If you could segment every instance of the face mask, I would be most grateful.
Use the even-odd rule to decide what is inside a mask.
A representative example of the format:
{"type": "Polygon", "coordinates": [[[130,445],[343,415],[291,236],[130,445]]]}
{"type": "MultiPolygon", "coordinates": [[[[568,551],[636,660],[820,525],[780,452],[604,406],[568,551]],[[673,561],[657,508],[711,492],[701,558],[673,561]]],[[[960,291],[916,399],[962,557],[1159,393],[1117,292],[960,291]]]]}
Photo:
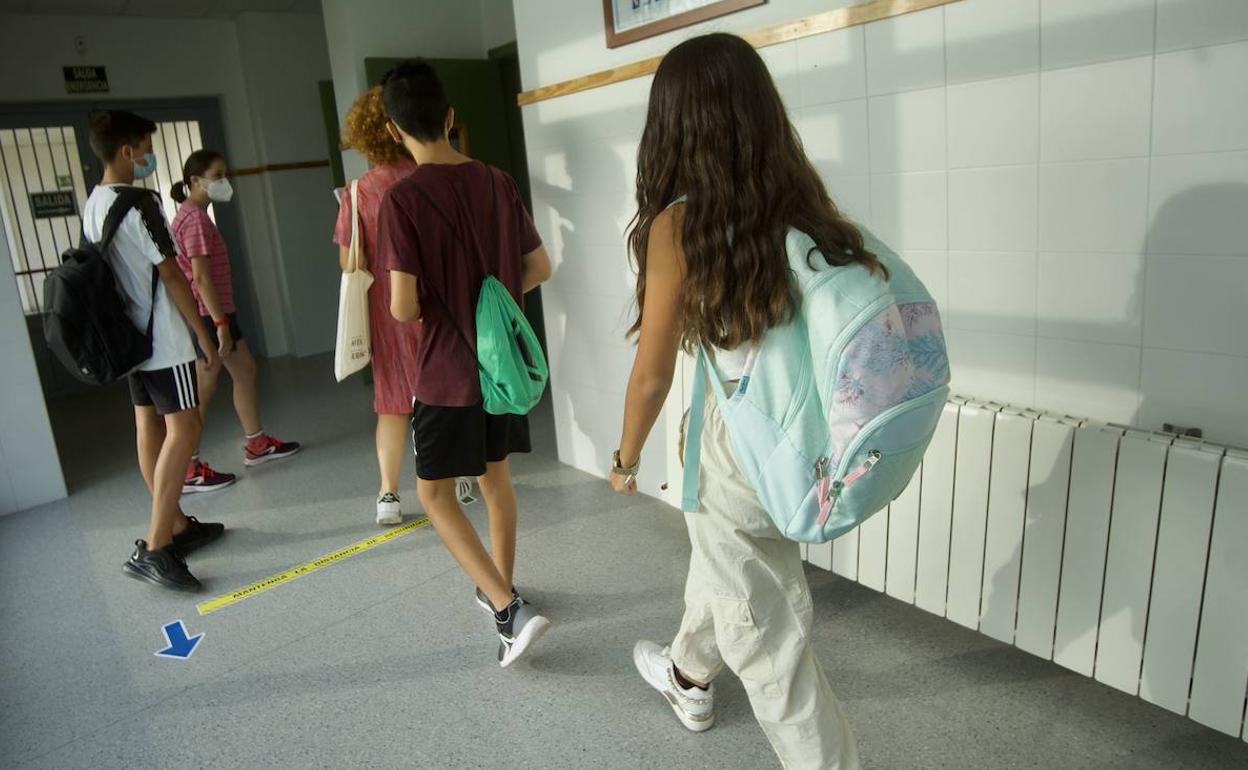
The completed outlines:
{"type": "Polygon", "coordinates": [[[221,178],[207,183],[205,189],[210,200],[216,203],[228,203],[232,199],[233,193],[232,185],[227,178],[221,178]]]}
{"type": "Polygon", "coordinates": [[[134,165],[134,174],[136,179],[142,179],[148,177],[156,171],[157,165],[157,159],[153,152],[148,152],[144,154],[142,161],[136,159],[133,161],[134,165]]]}

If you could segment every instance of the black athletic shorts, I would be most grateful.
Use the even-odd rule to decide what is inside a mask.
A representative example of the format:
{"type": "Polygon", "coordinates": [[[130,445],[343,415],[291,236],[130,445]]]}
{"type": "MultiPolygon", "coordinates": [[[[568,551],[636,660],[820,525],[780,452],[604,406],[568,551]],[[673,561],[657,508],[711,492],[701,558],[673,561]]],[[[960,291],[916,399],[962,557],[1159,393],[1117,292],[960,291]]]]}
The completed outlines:
{"type": "MultiPolygon", "coordinates": [[[[237,349],[238,342],[244,339],[241,328],[238,323],[236,313],[228,313],[227,318],[232,340],[231,352],[237,349]]],[[[219,344],[219,340],[215,323],[211,316],[203,316],[202,319],[210,334],[213,340],[219,344]]],[[[203,351],[199,349],[198,342],[196,339],[196,353],[202,356],[203,351]]]]}
{"type": "Polygon", "coordinates": [[[127,377],[133,406],[154,406],[158,414],[165,415],[196,408],[199,404],[196,362],[192,361],[168,368],[149,371],[135,371],[127,377]]]}
{"type": "Polygon", "coordinates": [[[487,414],[481,404],[464,407],[428,406],[413,400],[412,441],[416,457],[418,478],[432,481],[462,476],[475,477],[485,474],[487,463],[500,462],[513,453],[527,453],[532,451],[527,416],[487,414]]]}

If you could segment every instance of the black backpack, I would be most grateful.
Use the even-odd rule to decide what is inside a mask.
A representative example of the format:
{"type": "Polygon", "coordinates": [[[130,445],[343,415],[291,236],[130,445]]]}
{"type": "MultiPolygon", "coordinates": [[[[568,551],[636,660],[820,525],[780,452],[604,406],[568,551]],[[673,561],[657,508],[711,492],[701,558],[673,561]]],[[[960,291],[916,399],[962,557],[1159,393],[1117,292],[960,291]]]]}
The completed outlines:
{"type": "Polygon", "coordinates": [[[152,267],[152,310],[145,333],[136,327],[127,312],[128,301],[105,255],[119,227],[129,212],[154,195],[150,190],[134,187],[121,187],[106,217],[100,243],[92,243],[84,236],[79,247],[66,250],[62,255],[62,264],[48,274],[43,287],[45,340],[54,354],[75,377],[90,384],[103,384],[123,378],[152,357],[152,329],[159,272],[152,267]]]}

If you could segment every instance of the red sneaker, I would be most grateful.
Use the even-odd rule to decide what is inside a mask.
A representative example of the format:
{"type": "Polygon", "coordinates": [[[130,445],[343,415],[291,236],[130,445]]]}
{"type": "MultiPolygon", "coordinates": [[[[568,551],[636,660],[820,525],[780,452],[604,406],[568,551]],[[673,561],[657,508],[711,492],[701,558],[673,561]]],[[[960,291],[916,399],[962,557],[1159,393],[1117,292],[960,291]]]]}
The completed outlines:
{"type": "Polygon", "coordinates": [[[229,486],[236,482],[236,475],[218,472],[205,463],[199,460],[192,460],[188,468],[183,487],[183,494],[188,494],[215,491],[229,486]]]}
{"type": "Polygon", "coordinates": [[[246,466],[250,467],[290,456],[300,451],[301,447],[297,442],[283,442],[271,436],[264,434],[255,441],[249,441],[245,447],[244,462],[246,466]]]}

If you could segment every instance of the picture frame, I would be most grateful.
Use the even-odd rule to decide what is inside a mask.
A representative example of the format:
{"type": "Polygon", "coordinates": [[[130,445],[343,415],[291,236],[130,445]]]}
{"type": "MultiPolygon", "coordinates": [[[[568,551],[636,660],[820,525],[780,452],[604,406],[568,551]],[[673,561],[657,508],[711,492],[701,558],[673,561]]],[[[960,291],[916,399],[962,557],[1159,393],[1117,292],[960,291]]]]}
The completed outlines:
{"type": "Polygon", "coordinates": [[[612,49],[743,10],[764,5],[769,0],[603,0],[605,34],[607,47],[612,49]]]}

